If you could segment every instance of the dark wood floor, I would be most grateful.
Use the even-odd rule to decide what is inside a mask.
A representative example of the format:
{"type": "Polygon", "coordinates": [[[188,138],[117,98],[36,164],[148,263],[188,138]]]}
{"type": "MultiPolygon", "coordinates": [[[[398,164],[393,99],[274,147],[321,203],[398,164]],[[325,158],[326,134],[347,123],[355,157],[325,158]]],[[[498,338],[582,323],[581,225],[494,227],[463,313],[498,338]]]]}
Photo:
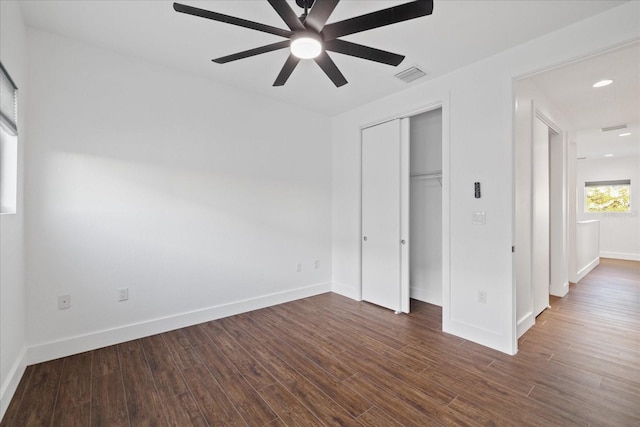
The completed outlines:
{"type": "Polygon", "coordinates": [[[606,260],[579,284],[571,286],[569,295],[562,299],[552,298],[551,305],[519,342],[519,355],[511,357],[441,332],[440,308],[413,301],[411,315],[402,315],[330,293],[28,367],[1,426],[161,426],[396,426],[463,425],[528,426],[640,426],[640,263],[606,260]]]}

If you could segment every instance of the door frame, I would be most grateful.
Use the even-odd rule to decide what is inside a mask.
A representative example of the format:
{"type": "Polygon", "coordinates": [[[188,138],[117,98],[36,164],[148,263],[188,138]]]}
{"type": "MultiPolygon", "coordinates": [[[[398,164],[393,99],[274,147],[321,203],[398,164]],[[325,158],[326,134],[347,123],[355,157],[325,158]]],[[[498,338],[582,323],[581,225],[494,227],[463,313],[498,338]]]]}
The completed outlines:
{"type": "Polygon", "coordinates": [[[568,134],[550,118],[537,108],[534,100],[534,113],[536,117],[546,124],[551,132],[549,140],[549,217],[550,243],[549,254],[550,282],[549,291],[550,295],[562,297],[568,292],[568,214],[569,210],[568,161],[568,134]],[[561,191],[559,203],[553,201],[552,192],[554,188],[561,191]],[[561,229],[559,242],[550,232],[553,228],[561,229]],[[562,283],[558,282],[560,276],[562,283]]]}
{"type": "MultiPolygon", "coordinates": [[[[437,109],[442,109],[442,327],[444,332],[449,332],[451,322],[450,311],[450,274],[451,270],[450,263],[450,103],[449,94],[445,97],[431,100],[413,108],[403,109],[374,121],[362,124],[359,128],[360,170],[359,192],[360,194],[358,218],[359,226],[359,236],[362,236],[362,151],[362,130],[366,128],[381,124],[393,120],[407,118],[437,109]]],[[[360,283],[358,300],[362,300],[362,245],[360,240],[358,248],[359,254],[359,279],[360,283]]],[[[405,255],[409,256],[407,244],[407,251],[405,255]]]]}

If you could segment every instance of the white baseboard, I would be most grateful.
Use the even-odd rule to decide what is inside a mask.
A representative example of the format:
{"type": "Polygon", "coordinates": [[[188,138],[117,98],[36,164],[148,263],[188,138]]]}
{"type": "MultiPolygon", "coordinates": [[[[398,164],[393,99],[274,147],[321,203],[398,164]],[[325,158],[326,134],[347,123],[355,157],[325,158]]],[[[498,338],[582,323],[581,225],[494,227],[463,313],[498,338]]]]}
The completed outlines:
{"type": "Polygon", "coordinates": [[[599,257],[593,260],[588,264],[578,271],[576,275],[577,277],[576,283],[580,281],[583,278],[592,270],[598,265],[600,260],[599,257]]]}
{"type": "Polygon", "coordinates": [[[19,383],[25,371],[27,365],[26,360],[27,349],[25,345],[17,357],[12,366],[7,377],[0,387],[0,421],[2,420],[11,401],[15,393],[19,383]]]}
{"type": "Polygon", "coordinates": [[[338,294],[352,299],[358,301],[362,301],[361,289],[358,287],[356,288],[339,283],[334,281],[332,282],[331,291],[338,294]]]}
{"type": "Polygon", "coordinates": [[[528,330],[535,324],[535,317],[533,316],[533,312],[530,312],[524,316],[517,322],[517,338],[519,338],[528,330]]]}
{"type": "Polygon", "coordinates": [[[108,346],[165,332],[201,323],[250,311],[328,292],[332,291],[331,283],[327,282],[254,298],[206,308],[122,326],[35,345],[28,348],[26,360],[28,364],[39,363],[108,346]]]}
{"type": "Polygon", "coordinates": [[[608,258],[626,260],[636,261],[640,261],[640,254],[627,253],[613,252],[607,252],[601,251],[600,253],[600,257],[603,258],[608,258]]]}
{"type": "Polygon", "coordinates": [[[565,282],[560,286],[552,285],[550,287],[550,295],[556,296],[559,297],[563,297],[568,293],[569,289],[569,281],[565,282]]]}
{"type": "Polygon", "coordinates": [[[441,293],[437,294],[428,290],[421,288],[415,288],[411,287],[410,290],[410,298],[414,299],[431,304],[442,307],[442,302],[441,293]]]}

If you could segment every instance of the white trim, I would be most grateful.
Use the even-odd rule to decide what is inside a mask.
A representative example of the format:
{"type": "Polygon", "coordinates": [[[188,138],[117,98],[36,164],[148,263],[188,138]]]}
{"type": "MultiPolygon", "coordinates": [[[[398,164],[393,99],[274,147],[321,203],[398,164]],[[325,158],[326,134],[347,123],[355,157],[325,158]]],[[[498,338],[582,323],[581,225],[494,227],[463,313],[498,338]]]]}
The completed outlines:
{"type": "Polygon", "coordinates": [[[633,39],[615,43],[610,46],[604,47],[582,54],[557,61],[551,64],[545,65],[518,75],[514,76],[515,80],[530,78],[546,72],[552,71],[586,60],[596,57],[602,54],[612,52],[616,50],[623,49],[638,42],[639,38],[633,38],[633,39]]]}
{"type": "Polygon", "coordinates": [[[27,365],[26,361],[27,347],[23,347],[10,370],[4,382],[0,388],[0,420],[2,420],[17,389],[19,383],[25,371],[27,365]]]}
{"type": "Polygon", "coordinates": [[[442,303],[442,328],[443,332],[449,332],[451,328],[451,255],[450,249],[451,245],[451,234],[450,227],[451,221],[450,198],[450,177],[451,163],[450,165],[451,151],[450,137],[451,129],[451,119],[450,108],[451,93],[450,90],[441,102],[442,114],[442,174],[441,178],[442,198],[442,303]]]}
{"type": "Polygon", "coordinates": [[[535,323],[535,317],[533,316],[533,312],[530,311],[517,322],[517,338],[519,338],[532,327],[535,323]]]}
{"type": "Polygon", "coordinates": [[[388,116],[384,118],[370,122],[366,124],[360,126],[360,131],[375,126],[394,120],[406,118],[410,118],[417,115],[434,110],[441,108],[443,109],[443,115],[444,113],[444,108],[446,103],[448,109],[448,99],[444,100],[436,100],[423,105],[423,106],[406,110],[402,112],[388,116]]]}
{"type": "Polygon", "coordinates": [[[604,251],[600,251],[600,257],[603,258],[608,258],[624,260],[636,261],[640,261],[640,254],[629,253],[613,252],[604,251]]]}
{"type": "Polygon", "coordinates": [[[410,290],[410,298],[434,305],[442,307],[441,296],[429,291],[429,290],[422,288],[416,288],[412,287],[410,290]]]}
{"type": "Polygon", "coordinates": [[[568,293],[569,289],[569,282],[565,281],[562,285],[560,289],[550,289],[550,295],[558,297],[563,297],[568,293]]]}
{"type": "Polygon", "coordinates": [[[405,313],[410,313],[409,252],[409,246],[411,241],[410,224],[410,183],[409,179],[410,171],[410,118],[402,118],[400,121],[400,237],[401,241],[400,250],[400,269],[401,275],[400,280],[399,311],[405,313]]]}
{"type": "Polygon", "coordinates": [[[29,347],[27,351],[27,358],[28,364],[38,363],[136,339],[242,313],[324,293],[331,291],[331,283],[327,282],[309,286],[249,299],[206,308],[122,326],[95,332],[66,338],[29,347]]]}
{"type": "Polygon", "coordinates": [[[541,120],[555,135],[559,135],[563,134],[563,132],[559,126],[558,126],[542,112],[536,107],[535,106],[535,102],[534,100],[534,105],[535,117],[541,120]]]}
{"type": "Polygon", "coordinates": [[[593,260],[588,264],[576,273],[576,283],[580,281],[581,280],[599,264],[600,258],[599,260],[599,257],[593,260]]]}

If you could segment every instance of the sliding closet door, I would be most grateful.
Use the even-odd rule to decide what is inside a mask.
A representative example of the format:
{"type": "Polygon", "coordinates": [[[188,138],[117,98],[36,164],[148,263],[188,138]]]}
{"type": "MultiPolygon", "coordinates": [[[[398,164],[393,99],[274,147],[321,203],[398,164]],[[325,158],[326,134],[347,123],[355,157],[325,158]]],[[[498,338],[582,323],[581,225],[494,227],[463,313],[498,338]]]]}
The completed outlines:
{"type": "Polygon", "coordinates": [[[402,236],[403,228],[408,228],[408,209],[401,204],[408,203],[402,187],[404,174],[408,175],[408,154],[406,154],[408,143],[403,144],[402,131],[401,120],[395,120],[362,130],[362,296],[364,300],[397,311],[409,312],[408,277],[408,256],[403,257],[403,252],[408,252],[408,244],[402,236]],[[407,220],[402,220],[403,215],[407,215],[407,220]]]}

